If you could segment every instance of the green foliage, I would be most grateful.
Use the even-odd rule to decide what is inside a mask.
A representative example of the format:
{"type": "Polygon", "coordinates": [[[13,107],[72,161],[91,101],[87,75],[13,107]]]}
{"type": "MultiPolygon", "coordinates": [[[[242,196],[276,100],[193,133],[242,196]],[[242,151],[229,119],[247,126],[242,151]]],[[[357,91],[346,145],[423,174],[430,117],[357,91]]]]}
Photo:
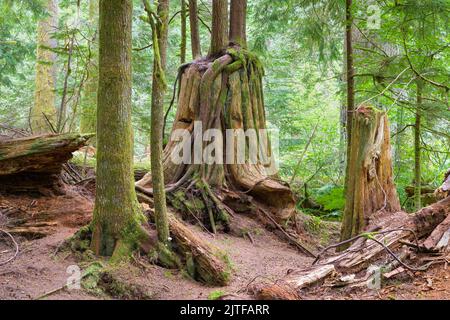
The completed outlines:
{"type": "Polygon", "coordinates": [[[341,187],[337,187],[333,185],[326,185],[316,191],[317,195],[315,199],[317,203],[323,206],[324,210],[329,211],[343,211],[345,206],[344,189],[341,187]]]}

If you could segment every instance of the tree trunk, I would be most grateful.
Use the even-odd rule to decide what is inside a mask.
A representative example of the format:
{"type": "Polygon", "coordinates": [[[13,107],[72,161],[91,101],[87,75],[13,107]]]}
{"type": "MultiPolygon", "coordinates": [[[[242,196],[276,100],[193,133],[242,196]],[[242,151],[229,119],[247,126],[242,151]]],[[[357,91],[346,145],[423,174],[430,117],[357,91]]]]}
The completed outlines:
{"type": "Polygon", "coordinates": [[[199,30],[197,0],[189,0],[189,8],[190,28],[191,40],[192,54],[193,60],[195,60],[201,57],[201,50],[199,30]]]}
{"type": "Polygon", "coordinates": [[[414,199],[415,209],[418,210],[422,207],[421,200],[421,144],[420,140],[421,136],[421,119],[422,97],[422,83],[419,79],[417,82],[417,101],[415,118],[414,133],[414,199]]]}
{"type": "Polygon", "coordinates": [[[120,260],[129,254],[136,245],[140,228],[141,211],[134,188],[133,177],[133,137],[131,119],[131,94],[132,12],[132,0],[100,0],[99,11],[99,75],[97,129],[97,177],[95,206],[91,228],[93,232],[92,243],[93,250],[97,255],[112,256],[114,260],[120,260]]]}
{"type": "Polygon", "coordinates": [[[346,128],[347,132],[347,160],[346,167],[345,184],[345,188],[347,188],[350,172],[349,166],[350,150],[352,142],[352,124],[353,114],[355,107],[354,79],[353,49],[353,36],[352,25],[353,21],[352,10],[352,0],[346,0],[346,18],[345,39],[346,51],[345,49],[346,57],[346,70],[347,92],[347,112],[346,116],[347,122],[346,128]]]}
{"type": "Polygon", "coordinates": [[[385,113],[370,107],[360,107],[355,111],[352,126],[352,141],[348,163],[349,172],[348,183],[346,190],[346,203],[343,220],[341,240],[346,240],[362,232],[372,219],[375,219],[383,213],[388,212],[395,212],[400,210],[400,205],[393,179],[390,145],[389,124],[385,113]]]}
{"type": "Polygon", "coordinates": [[[36,134],[50,132],[52,132],[52,126],[54,126],[56,121],[55,93],[56,87],[56,53],[51,50],[56,48],[58,42],[53,38],[53,34],[58,26],[58,0],[48,0],[45,5],[49,16],[38,22],[37,35],[36,75],[35,82],[34,104],[31,110],[30,117],[30,123],[32,132],[36,134]]]}
{"type": "Polygon", "coordinates": [[[214,0],[212,6],[212,28],[211,43],[209,53],[210,57],[216,55],[220,53],[227,47],[228,43],[228,0],[214,0]]]}
{"type": "Polygon", "coordinates": [[[247,4],[247,0],[231,0],[230,9],[230,43],[237,45],[245,49],[247,45],[246,28],[246,18],[247,4]]]}
{"type": "Polygon", "coordinates": [[[151,162],[152,182],[154,193],[156,220],[159,241],[165,246],[169,244],[169,228],[166,203],[166,196],[164,188],[164,177],[162,160],[163,148],[163,141],[162,141],[164,122],[164,96],[166,89],[165,71],[167,56],[168,19],[169,13],[169,0],[162,0],[158,2],[157,13],[159,21],[153,20],[149,5],[145,0],[144,3],[152,29],[153,39],[154,59],[153,68],[152,91],[151,120],[151,162]]]}
{"type": "Polygon", "coordinates": [[[181,17],[181,33],[180,54],[180,64],[184,64],[186,61],[186,41],[187,37],[186,33],[187,25],[187,18],[186,11],[187,13],[186,6],[186,0],[181,0],[181,13],[180,11],[181,17]]]}
{"type": "Polygon", "coordinates": [[[97,99],[98,75],[98,67],[97,63],[98,57],[98,4],[98,0],[89,0],[89,25],[95,32],[94,36],[91,43],[89,53],[89,60],[87,64],[88,76],[84,87],[82,103],[81,107],[80,130],[81,133],[92,133],[96,132],[96,121],[97,99]]]}

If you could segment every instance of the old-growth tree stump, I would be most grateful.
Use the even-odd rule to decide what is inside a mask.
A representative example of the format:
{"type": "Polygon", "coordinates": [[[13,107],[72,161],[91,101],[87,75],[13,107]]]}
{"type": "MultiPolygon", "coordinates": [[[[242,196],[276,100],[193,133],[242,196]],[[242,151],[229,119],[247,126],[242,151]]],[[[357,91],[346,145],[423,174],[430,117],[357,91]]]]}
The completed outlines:
{"type": "Polygon", "coordinates": [[[387,116],[384,112],[371,107],[364,107],[357,108],[353,117],[352,132],[349,161],[348,180],[346,188],[346,203],[342,227],[341,240],[346,240],[362,232],[370,223],[370,219],[377,219],[376,214],[396,212],[400,210],[400,205],[393,179],[389,127],[387,116]]]}
{"type": "MultiPolygon", "coordinates": [[[[175,193],[177,205],[189,204],[191,198],[197,198],[204,202],[198,209],[202,211],[200,218],[214,232],[216,224],[225,226],[229,223],[230,209],[221,202],[228,192],[252,197],[257,206],[261,204],[266,207],[275,220],[281,223],[292,217],[295,212],[295,198],[289,187],[280,181],[273,169],[274,164],[270,142],[267,134],[262,82],[264,71],[260,61],[251,53],[238,47],[230,47],[218,57],[207,57],[182,66],[179,71],[179,80],[178,107],[171,133],[171,138],[164,151],[164,178],[168,199],[171,203],[175,193]],[[194,151],[186,156],[189,161],[181,163],[174,162],[172,156],[180,153],[180,130],[184,130],[188,137],[183,146],[189,148],[198,140],[206,152],[210,142],[218,138],[222,148],[212,156],[218,161],[208,163],[202,159],[195,161],[194,151]],[[238,161],[238,145],[227,140],[227,130],[242,132],[253,131],[260,149],[265,151],[269,159],[264,159],[259,152],[250,156],[254,156],[254,161],[250,161],[248,156],[251,146],[248,138],[244,138],[246,152],[244,161],[238,161]],[[221,137],[204,137],[208,129],[213,129],[222,133],[221,137]],[[202,127],[197,132],[195,127],[199,122],[202,127]],[[181,195],[185,195],[185,201],[178,201],[181,195]]],[[[137,190],[149,196],[153,196],[152,177],[150,173],[137,182],[137,190]]],[[[180,208],[185,211],[190,208],[180,208]]]]}

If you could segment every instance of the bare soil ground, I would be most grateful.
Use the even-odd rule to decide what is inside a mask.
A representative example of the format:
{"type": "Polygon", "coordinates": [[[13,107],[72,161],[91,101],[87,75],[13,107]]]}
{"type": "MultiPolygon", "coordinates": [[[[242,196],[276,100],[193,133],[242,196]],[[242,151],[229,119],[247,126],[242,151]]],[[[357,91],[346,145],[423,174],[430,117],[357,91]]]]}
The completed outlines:
{"type": "MultiPolygon", "coordinates": [[[[39,239],[29,239],[17,237],[20,247],[20,251],[16,259],[5,265],[0,265],[0,299],[35,299],[56,289],[62,288],[45,298],[48,299],[112,299],[116,298],[175,299],[207,299],[212,296],[228,299],[252,299],[251,290],[253,284],[259,281],[276,282],[293,269],[301,269],[309,266],[312,260],[248,217],[239,216],[239,224],[251,232],[251,237],[237,237],[225,234],[211,235],[196,227],[192,227],[199,235],[227,252],[232,262],[234,270],[231,283],[225,287],[207,287],[187,277],[184,272],[166,269],[148,263],[145,258],[136,257],[132,262],[109,271],[112,279],[102,279],[103,282],[115,282],[109,284],[105,294],[90,290],[68,290],[63,288],[69,276],[66,269],[72,265],[79,265],[82,270],[89,266],[69,251],[55,254],[65,239],[69,238],[82,226],[87,224],[91,218],[93,202],[89,195],[81,195],[79,190],[73,188],[68,190],[66,195],[50,197],[12,196],[0,195],[0,207],[11,206],[18,207],[36,219],[45,212],[46,221],[54,222],[50,235],[39,239]],[[125,295],[122,287],[127,287],[125,295]]],[[[301,293],[302,299],[448,299],[450,295],[450,270],[440,265],[427,272],[404,276],[385,282],[380,290],[371,290],[366,288],[344,289],[329,288],[324,285],[318,285],[301,293]]],[[[11,253],[11,246],[7,246],[6,238],[0,236],[0,261],[4,261],[11,253]]],[[[322,240],[335,241],[333,236],[322,240]]]]}

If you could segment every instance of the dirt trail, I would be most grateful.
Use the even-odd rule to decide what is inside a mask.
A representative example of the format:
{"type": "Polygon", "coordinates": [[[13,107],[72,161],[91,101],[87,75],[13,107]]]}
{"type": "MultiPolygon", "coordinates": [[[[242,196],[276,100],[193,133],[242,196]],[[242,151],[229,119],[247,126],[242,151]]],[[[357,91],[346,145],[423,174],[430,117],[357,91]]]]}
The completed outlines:
{"type": "MultiPolygon", "coordinates": [[[[248,285],[258,281],[276,282],[292,269],[301,269],[310,265],[313,260],[282,241],[271,232],[266,230],[257,222],[248,217],[239,216],[239,224],[251,233],[251,238],[242,238],[224,234],[213,236],[204,232],[199,227],[193,227],[196,233],[228,253],[234,269],[231,283],[225,287],[207,287],[186,277],[183,272],[166,269],[146,263],[144,259],[138,259],[133,263],[117,269],[112,274],[125,285],[139,288],[146,298],[157,299],[208,299],[209,295],[222,296],[226,299],[237,299],[252,298],[247,289],[248,285]]],[[[65,253],[55,255],[56,250],[64,240],[68,238],[90,220],[92,209],[92,200],[71,191],[67,195],[46,199],[41,197],[34,205],[32,212],[43,211],[50,212],[57,223],[54,233],[41,239],[33,240],[20,239],[20,253],[14,261],[0,267],[0,299],[34,299],[48,292],[63,286],[70,275],[66,272],[68,266],[80,264],[73,255],[65,253]]],[[[302,292],[300,296],[305,299],[447,299],[450,295],[450,270],[437,267],[426,273],[387,282],[381,290],[373,291],[366,288],[354,289],[335,289],[319,286],[302,292]]],[[[106,295],[99,296],[82,290],[60,290],[46,299],[111,299],[106,295]]],[[[0,196],[0,204],[15,202],[24,206],[34,200],[30,197],[6,198],[0,196]]]]}

